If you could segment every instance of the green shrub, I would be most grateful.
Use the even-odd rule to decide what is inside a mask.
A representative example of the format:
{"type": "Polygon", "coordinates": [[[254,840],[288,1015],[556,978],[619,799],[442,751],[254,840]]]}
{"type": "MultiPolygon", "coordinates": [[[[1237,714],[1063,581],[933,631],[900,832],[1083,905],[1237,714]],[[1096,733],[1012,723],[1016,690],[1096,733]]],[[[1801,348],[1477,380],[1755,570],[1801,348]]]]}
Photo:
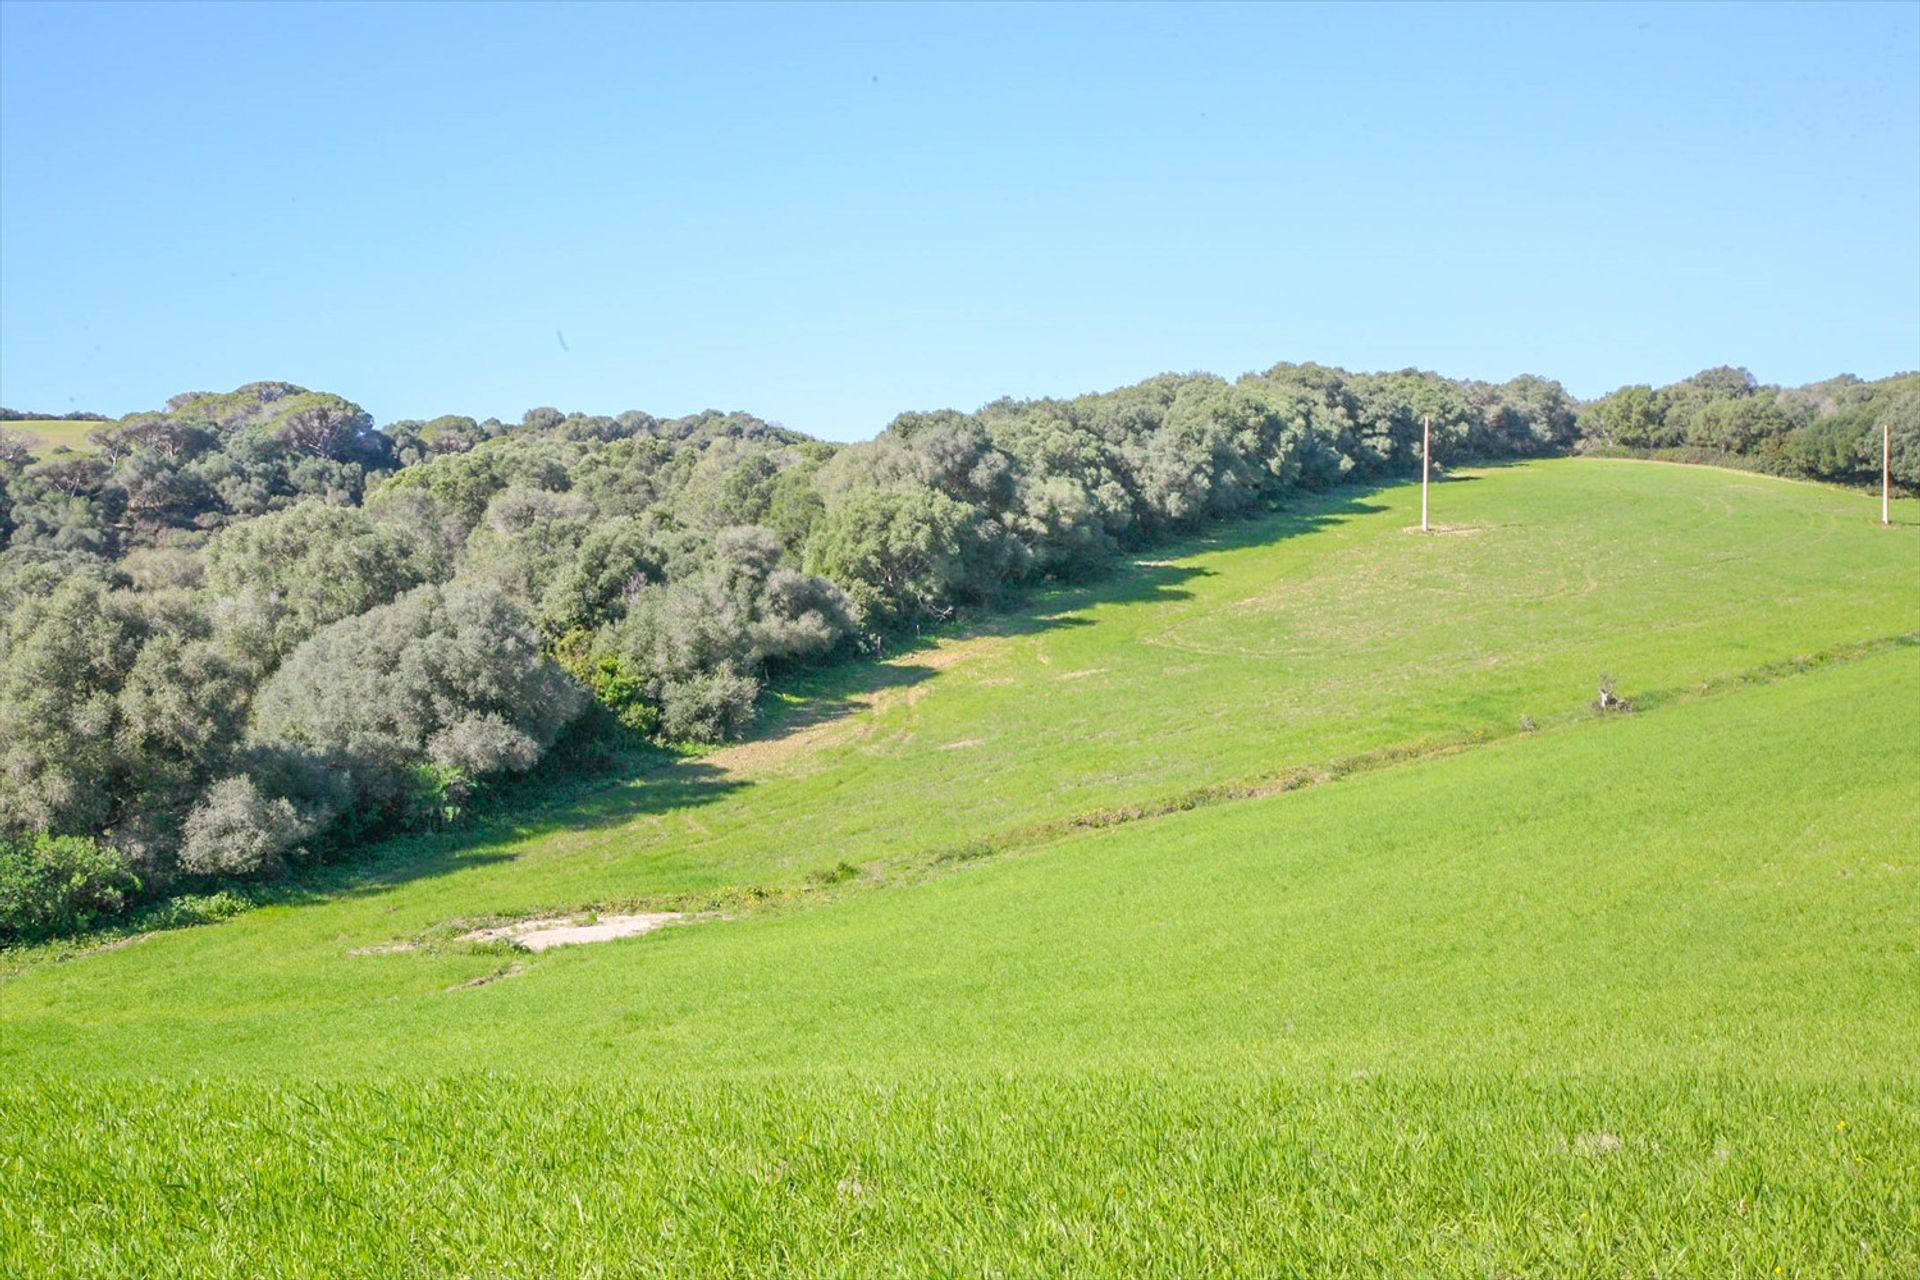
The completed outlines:
{"type": "Polygon", "coordinates": [[[429,763],[414,767],[410,773],[404,811],[399,822],[404,828],[436,830],[457,820],[472,791],[471,780],[459,767],[441,763],[429,763]]]}
{"type": "Polygon", "coordinates": [[[135,927],[157,929],[180,928],[211,923],[234,917],[252,908],[254,904],[250,899],[231,889],[221,889],[210,893],[179,894],[142,912],[135,923],[135,927]]]}
{"type": "Polygon", "coordinates": [[[282,867],[284,857],[312,831],[287,799],[263,794],[251,778],[241,775],[217,781],[184,820],[178,860],[183,870],[200,874],[245,875],[276,872],[282,867]]]}
{"type": "Polygon", "coordinates": [[[32,941],[87,930],[101,918],[120,912],[142,886],[123,852],[86,836],[42,836],[26,840],[0,841],[0,942],[32,941]]]}
{"type": "Polygon", "coordinates": [[[521,608],[492,588],[477,583],[417,587],[394,602],[327,626],[301,645],[262,688],[257,700],[252,744],[264,750],[335,762],[348,774],[357,793],[352,807],[371,812],[410,805],[413,770],[431,764],[470,776],[522,771],[534,764],[588,701],[584,691],[541,654],[537,635],[521,608]]]}
{"type": "Polygon", "coordinates": [[[672,741],[717,742],[741,736],[751,724],[760,683],[754,678],[737,672],[730,663],[722,663],[716,670],[665,683],[661,724],[664,735],[672,741]]]}

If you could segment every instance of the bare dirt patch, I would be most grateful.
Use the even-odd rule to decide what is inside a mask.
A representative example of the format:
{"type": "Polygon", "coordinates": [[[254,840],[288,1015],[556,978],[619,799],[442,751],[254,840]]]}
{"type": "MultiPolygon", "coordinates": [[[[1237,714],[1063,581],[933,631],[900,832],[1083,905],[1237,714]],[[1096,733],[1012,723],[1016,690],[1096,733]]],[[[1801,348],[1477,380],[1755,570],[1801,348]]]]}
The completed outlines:
{"type": "Polygon", "coordinates": [[[871,723],[843,717],[810,725],[777,736],[747,741],[700,757],[703,763],[716,767],[733,776],[752,776],[809,757],[826,748],[858,740],[872,732],[871,723]]]}
{"type": "Polygon", "coordinates": [[[684,912],[656,912],[625,915],[609,915],[590,920],[577,917],[556,917],[516,922],[512,924],[476,930],[462,935],[463,940],[478,942],[507,942],[521,949],[536,953],[560,946],[601,942],[646,934],[683,919],[684,912]]]}
{"type": "Polygon", "coordinates": [[[915,652],[901,660],[905,662],[937,671],[944,671],[1004,647],[1006,642],[1004,636],[977,636],[942,644],[932,649],[915,652]]]}
{"type": "MultiPolygon", "coordinates": [[[[877,720],[896,706],[914,706],[931,691],[930,683],[918,682],[885,687],[855,695],[829,715],[815,718],[802,711],[769,736],[751,740],[701,756],[702,762],[736,776],[805,770],[808,761],[826,749],[865,741],[877,734],[877,720]]],[[[905,669],[938,673],[1006,648],[1005,636],[978,636],[903,655],[888,664],[905,669]]]]}

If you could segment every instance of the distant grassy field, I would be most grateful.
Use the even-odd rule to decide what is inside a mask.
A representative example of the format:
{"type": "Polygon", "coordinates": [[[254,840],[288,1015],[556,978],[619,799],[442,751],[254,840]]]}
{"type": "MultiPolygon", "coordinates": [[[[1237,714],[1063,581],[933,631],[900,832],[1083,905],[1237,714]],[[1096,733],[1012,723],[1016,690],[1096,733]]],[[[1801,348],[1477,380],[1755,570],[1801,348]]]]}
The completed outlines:
{"type": "Polygon", "coordinates": [[[1920,533],[1876,528],[1865,498],[1756,477],[1625,462],[1568,461],[1474,472],[1435,491],[1442,536],[1416,536],[1417,489],[1344,494],[1225,535],[1106,586],[1052,596],[1000,628],[815,681],[771,736],[507,823],[392,845],[338,892],[66,961],[29,953],[0,985],[0,1175],[0,1271],[72,1275],[1169,1274],[1907,1276],[1920,1262],[1920,533]],[[453,940],[465,921],[596,904],[716,908],[731,918],[535,956],[453,940]],[[1604,671],[1638,709],[1602,718],[1586,707],[1604,671]]]}
{"type": "Polygon", "coordinates": [[[27,419],[23,420],[0,422],[0,429],[14,432],[28,437],[36,456],[43,457],[61,447],[84,453],[95,452],[94,446],[85,438],[92,431],[112,424],[98,421],[40,420],[27,419]]]}

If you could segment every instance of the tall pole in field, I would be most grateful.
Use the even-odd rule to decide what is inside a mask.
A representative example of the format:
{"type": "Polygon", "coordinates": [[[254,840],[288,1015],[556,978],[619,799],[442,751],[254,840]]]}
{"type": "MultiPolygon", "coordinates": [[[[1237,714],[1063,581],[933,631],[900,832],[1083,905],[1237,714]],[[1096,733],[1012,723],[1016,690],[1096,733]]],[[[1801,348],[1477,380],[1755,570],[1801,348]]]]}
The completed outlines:
{"type": "Polygon", "coordinates": [[[1891,472],[1890,419],[1883,419],[1883,501],[1882,506],[1883,526],[1890,526],[1890,478],[1891,472]]]}
{"type": "Polygon", "coordinates": [[[1422,502],[1422,532],[1430,532],[1429,512],[1430,468],[1431,451],[1430,434],[1430,417],[1423,415],[1423,479],[1422,502]]]}

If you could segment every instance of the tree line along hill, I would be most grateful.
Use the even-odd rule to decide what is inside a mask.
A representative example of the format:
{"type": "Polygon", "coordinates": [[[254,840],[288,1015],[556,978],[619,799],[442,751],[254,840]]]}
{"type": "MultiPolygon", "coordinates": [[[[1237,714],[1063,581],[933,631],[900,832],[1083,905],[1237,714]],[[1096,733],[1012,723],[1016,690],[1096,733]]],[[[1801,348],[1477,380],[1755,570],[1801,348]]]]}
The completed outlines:
{"type": "MultiPolygon", "coordinates": [[[[1296,494],[1417,471],[1425,420],[1443,465],[1586,451],[1708,462],[1851,484],[1879,475],[1881,425],[1892,426],[1896,483],[1920,489],[1920,374],[1775,388],[1723,367],[1662,388],[1628,387],[1585,405],[1535,376],[1494,385],[1415,371],[1363,374],[1283,363],[1232,382],[1208,375],[1166,375],[1108,393],[901,415],[872,442],[832,445],[740,413],[598,416],[535,408],[517,424],[452,416],[383,426],[343,397],[276,382],[174,397],[163,410],[99,422],[74,450],[0,427],[0,943],[66,934],[160,896],[279,875],[389,831],[448,822],[482,790],[529,771],[606,767],[640,744],[688,745],[737,737],[750,727],[763,683],[783,670],[872,652],[885,638],[992,606],[1027,583],[1093,577],[1121,556],[1213,520],[1264,511],[1296,494]]],[[[0,421],[95,421],[0,411],[0,421]]]]}

